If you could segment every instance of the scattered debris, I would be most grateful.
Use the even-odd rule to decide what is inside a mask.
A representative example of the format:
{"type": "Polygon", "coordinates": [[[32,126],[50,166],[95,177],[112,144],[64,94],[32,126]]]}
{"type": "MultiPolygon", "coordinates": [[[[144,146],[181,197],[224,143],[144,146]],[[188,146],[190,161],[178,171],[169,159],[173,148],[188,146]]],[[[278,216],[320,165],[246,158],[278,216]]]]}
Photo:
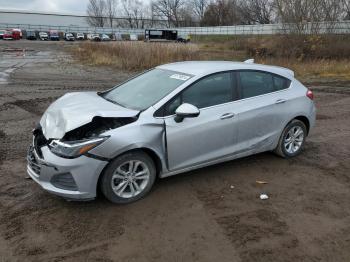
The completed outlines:
{"type": "Polygon", "coordinates": [[[261,181],[257,180],[256,183],[259,184],[267,184],[269,183],[265,181],[261,181]]]}
{"type": "Polygon", "coordinates": [[[262,194],[260,194],[260,198],[261,200],[265,200],[269,199],[268,195],[264,193],[262,194]]]}

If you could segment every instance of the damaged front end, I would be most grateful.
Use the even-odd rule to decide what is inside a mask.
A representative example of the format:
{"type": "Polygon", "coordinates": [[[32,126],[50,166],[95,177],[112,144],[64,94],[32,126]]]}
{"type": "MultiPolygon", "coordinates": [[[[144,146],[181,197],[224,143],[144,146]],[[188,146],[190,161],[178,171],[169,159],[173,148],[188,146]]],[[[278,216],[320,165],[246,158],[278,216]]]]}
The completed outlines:
{"type": "Polygon", "coordinates": [[[109,157],[91,153],[91,151],[109,139],[110,131],[125,126],[138,120],[139,115],[139,111],[123,107],[112,103],[102,98],[95,92],[79,92],[75,93],[70,93],[65,95],[51,104],[42,117],[38,126],[33,130],[33,142],[28,151],[27,158],[28,162],[27,169],[27,174],[44,189],[54,194],[70,199],[93,199],[96,195],[96,186],[101,173],[108,163],[109,157]]]}
{"type": "Polygon", "coordinates": [[[34,146],[40,157],[41,152],[40,147],[47,145],[51,152],[58,156],[65,158],[76,158],[87,153],[94,148],[101,144],[109,138],[109,136],[104,136],[103,133],[123,126],[131,123],[137,120],[137,117],[120,118],[98,117],[94,117],[91,122],[68,132],[60,139],[46,139],[40,127],[34,131],[34,146]]]}
{"type": "Polygon", "coordinates": [[[34,131],[34,142],[37,144],[36,149],[39,155],[42,146],[48,146],[51,152],[58,156],[65,158],[76,158],[85,154],[108,139],[108,136],[102,135],[107,131],[121,127],[137,120],[139,115],[139,111],[126,108],[108,101],[103,98],[96,92],[79,92],[75,93],[68,93],[51,104],[44,114],[40,121],[40,127],[34,131]]]}

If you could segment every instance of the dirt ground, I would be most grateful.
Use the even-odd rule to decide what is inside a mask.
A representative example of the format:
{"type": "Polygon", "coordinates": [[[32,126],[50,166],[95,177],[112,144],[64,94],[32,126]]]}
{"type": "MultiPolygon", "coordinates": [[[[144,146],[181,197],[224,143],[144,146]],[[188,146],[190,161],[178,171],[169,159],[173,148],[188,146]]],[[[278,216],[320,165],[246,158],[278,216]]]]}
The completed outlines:
{"type": "Polygon", "coordinates": [[[54,100],[67,92],[85,90],[103,90],[129,77],[128,73],[115,72],[105,68],[92,68],[74,63],[65,51],[65,43],[39,42],[23,42],[0,42],[0,261],[245,261],[350,261],[350,83],[322,82],[312,86],[318,110],[317,125],[308,138],[305,150],[299,157],[288,160],[281,159],[270,153],[266,153],[159,180],[150,194],[144,199],[133,204],[121,206],[111,204],[101,197],[91,202],[68,202],[45,192],[31,180],[26,178],[26,150],[31,142],[31,131],[48,105],[54,100]],[[5,49],[8,47],[27,48],[25,52],[5,49]],[[270,198],[264,201],[259,199],[260,193],[267,193],[270,198]],[[257,185],[256,180],[268,181],[266,185],[257,185]]]}

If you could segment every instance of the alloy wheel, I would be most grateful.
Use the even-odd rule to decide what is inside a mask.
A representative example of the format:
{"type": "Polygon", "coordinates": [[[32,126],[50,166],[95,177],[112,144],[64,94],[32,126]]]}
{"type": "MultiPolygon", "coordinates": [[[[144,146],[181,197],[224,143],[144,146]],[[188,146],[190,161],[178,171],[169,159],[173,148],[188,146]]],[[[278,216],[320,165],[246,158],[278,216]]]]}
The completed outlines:
{"type": "Polygon", "coordinates": [[[305,137],[303,129],[299,126],[293,126],[288,132],[285,138],[284,143],[285,150],[290,154],[293,154],[297,152],[301,147],[304,141],[304,137],[305,137]]]}
{"type": "Polygon", "coordinates": [[[149,182],[150,178],[150,173],[149,169],[145,163],[139,160],[130,160],[119,165],[113,174],[111,182],[112,189],[116,195],[122,198],[131,198],[136,196],[142,192],[146,187],[149,182]]]}

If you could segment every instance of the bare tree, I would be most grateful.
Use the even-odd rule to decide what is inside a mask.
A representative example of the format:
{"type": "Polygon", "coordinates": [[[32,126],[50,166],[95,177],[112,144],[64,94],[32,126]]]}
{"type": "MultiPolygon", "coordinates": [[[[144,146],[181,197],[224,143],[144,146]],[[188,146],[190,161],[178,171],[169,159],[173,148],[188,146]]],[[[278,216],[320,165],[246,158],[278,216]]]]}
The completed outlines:
{"type": "Polygon", "coordinates": [[[283,23],[284,30],[288,33],[295,33],[302,34],[308,31],[312,31],[316,32],[318,19],[316,14],[315,5],[315,0],[275,0],[276,7],[279,20],[283,23]],[[311,29],[308,23],[313,27],[311,29]]]}
{"type": "Polygon", "coordinates": [[[191,5],[192,3],[193,8],[193,12],[196,17],[197,17],[199,21],[202,21],[204,17],[205,12],[209,4],[209,0],[192,0],[191,5]]]}
{"type": "Polygon", "coordinates": [[[123,15],[126,19],[129,27],[132,28],[144,28],[145,22],[145,17],[146,9],[142,2],[138,0],[122,0],[123,14],[123,15]]]}
{"type": "Polygon", "coordinates": [[[109,23],[109,25],[112,29],[113,25],[113,22],[116,17],[117,13],[117,8],[118,4],[117,0],[106,0],[106,15],[108,19],[109,23]]]}
{"type": "Polygon", "coordinates": [[[87,21],[91,26],[98,27],[103,27],[105,24],[105,17],[104,17],[106,9],[106,2],[103,0],[89,0],[89,3],[87,9],[87,15],[88,13],[87,21]]]}
{"type": "Polygon", "coordinates": [[[328,33],[332,33],[338,21],[341,20],[343,12],[344,5],[338,0],[320,0],[319,3],[321,20],[324,21],[323,23],[327,30],[325,31],[328,33]]]}
{"type": "Polygon", "coordinates": [[[162,17],[168,20],[168,26],[170,27],[174,25],[175,26],[179,26],[180,23],[181,11],[184,5],[184,0],[155,0],[153,3],[153,7],[155,12],[156,12],[159,17],[162,17]]]}
{"type": "Polygon", "coordinates": [[[242,20],[240,16],[238,4],[236,0],[216,0],[209,4],[204,14],[203,20],[203,24],[209,26],[225,26],[239,24],[243,21],[242,20]]]}
{"type": "Polygon", "coordinates": [[[273,19],[274,7],[274,0],[241,0],[239,3],[239,9],[242,17],[244,21],[244,23],[251,24],[269,24],[271,23],[273,19]]]}
{"type": "Polygon", "coordinates": [[[344,19],[346,20],[350,20],[350,0],[342,0],[344,9],[345,10],[344,19]]]}
{"type": "Polygon", "coordinates": [[[326,29],[328,33],[330,33],[341,16],[342,10],[342,4],[340,0],[275,0],[277,11],[278,16],[287,31],[301,34],[308,33],[317,34],[325,32],[322,28],[326,29]]]}

